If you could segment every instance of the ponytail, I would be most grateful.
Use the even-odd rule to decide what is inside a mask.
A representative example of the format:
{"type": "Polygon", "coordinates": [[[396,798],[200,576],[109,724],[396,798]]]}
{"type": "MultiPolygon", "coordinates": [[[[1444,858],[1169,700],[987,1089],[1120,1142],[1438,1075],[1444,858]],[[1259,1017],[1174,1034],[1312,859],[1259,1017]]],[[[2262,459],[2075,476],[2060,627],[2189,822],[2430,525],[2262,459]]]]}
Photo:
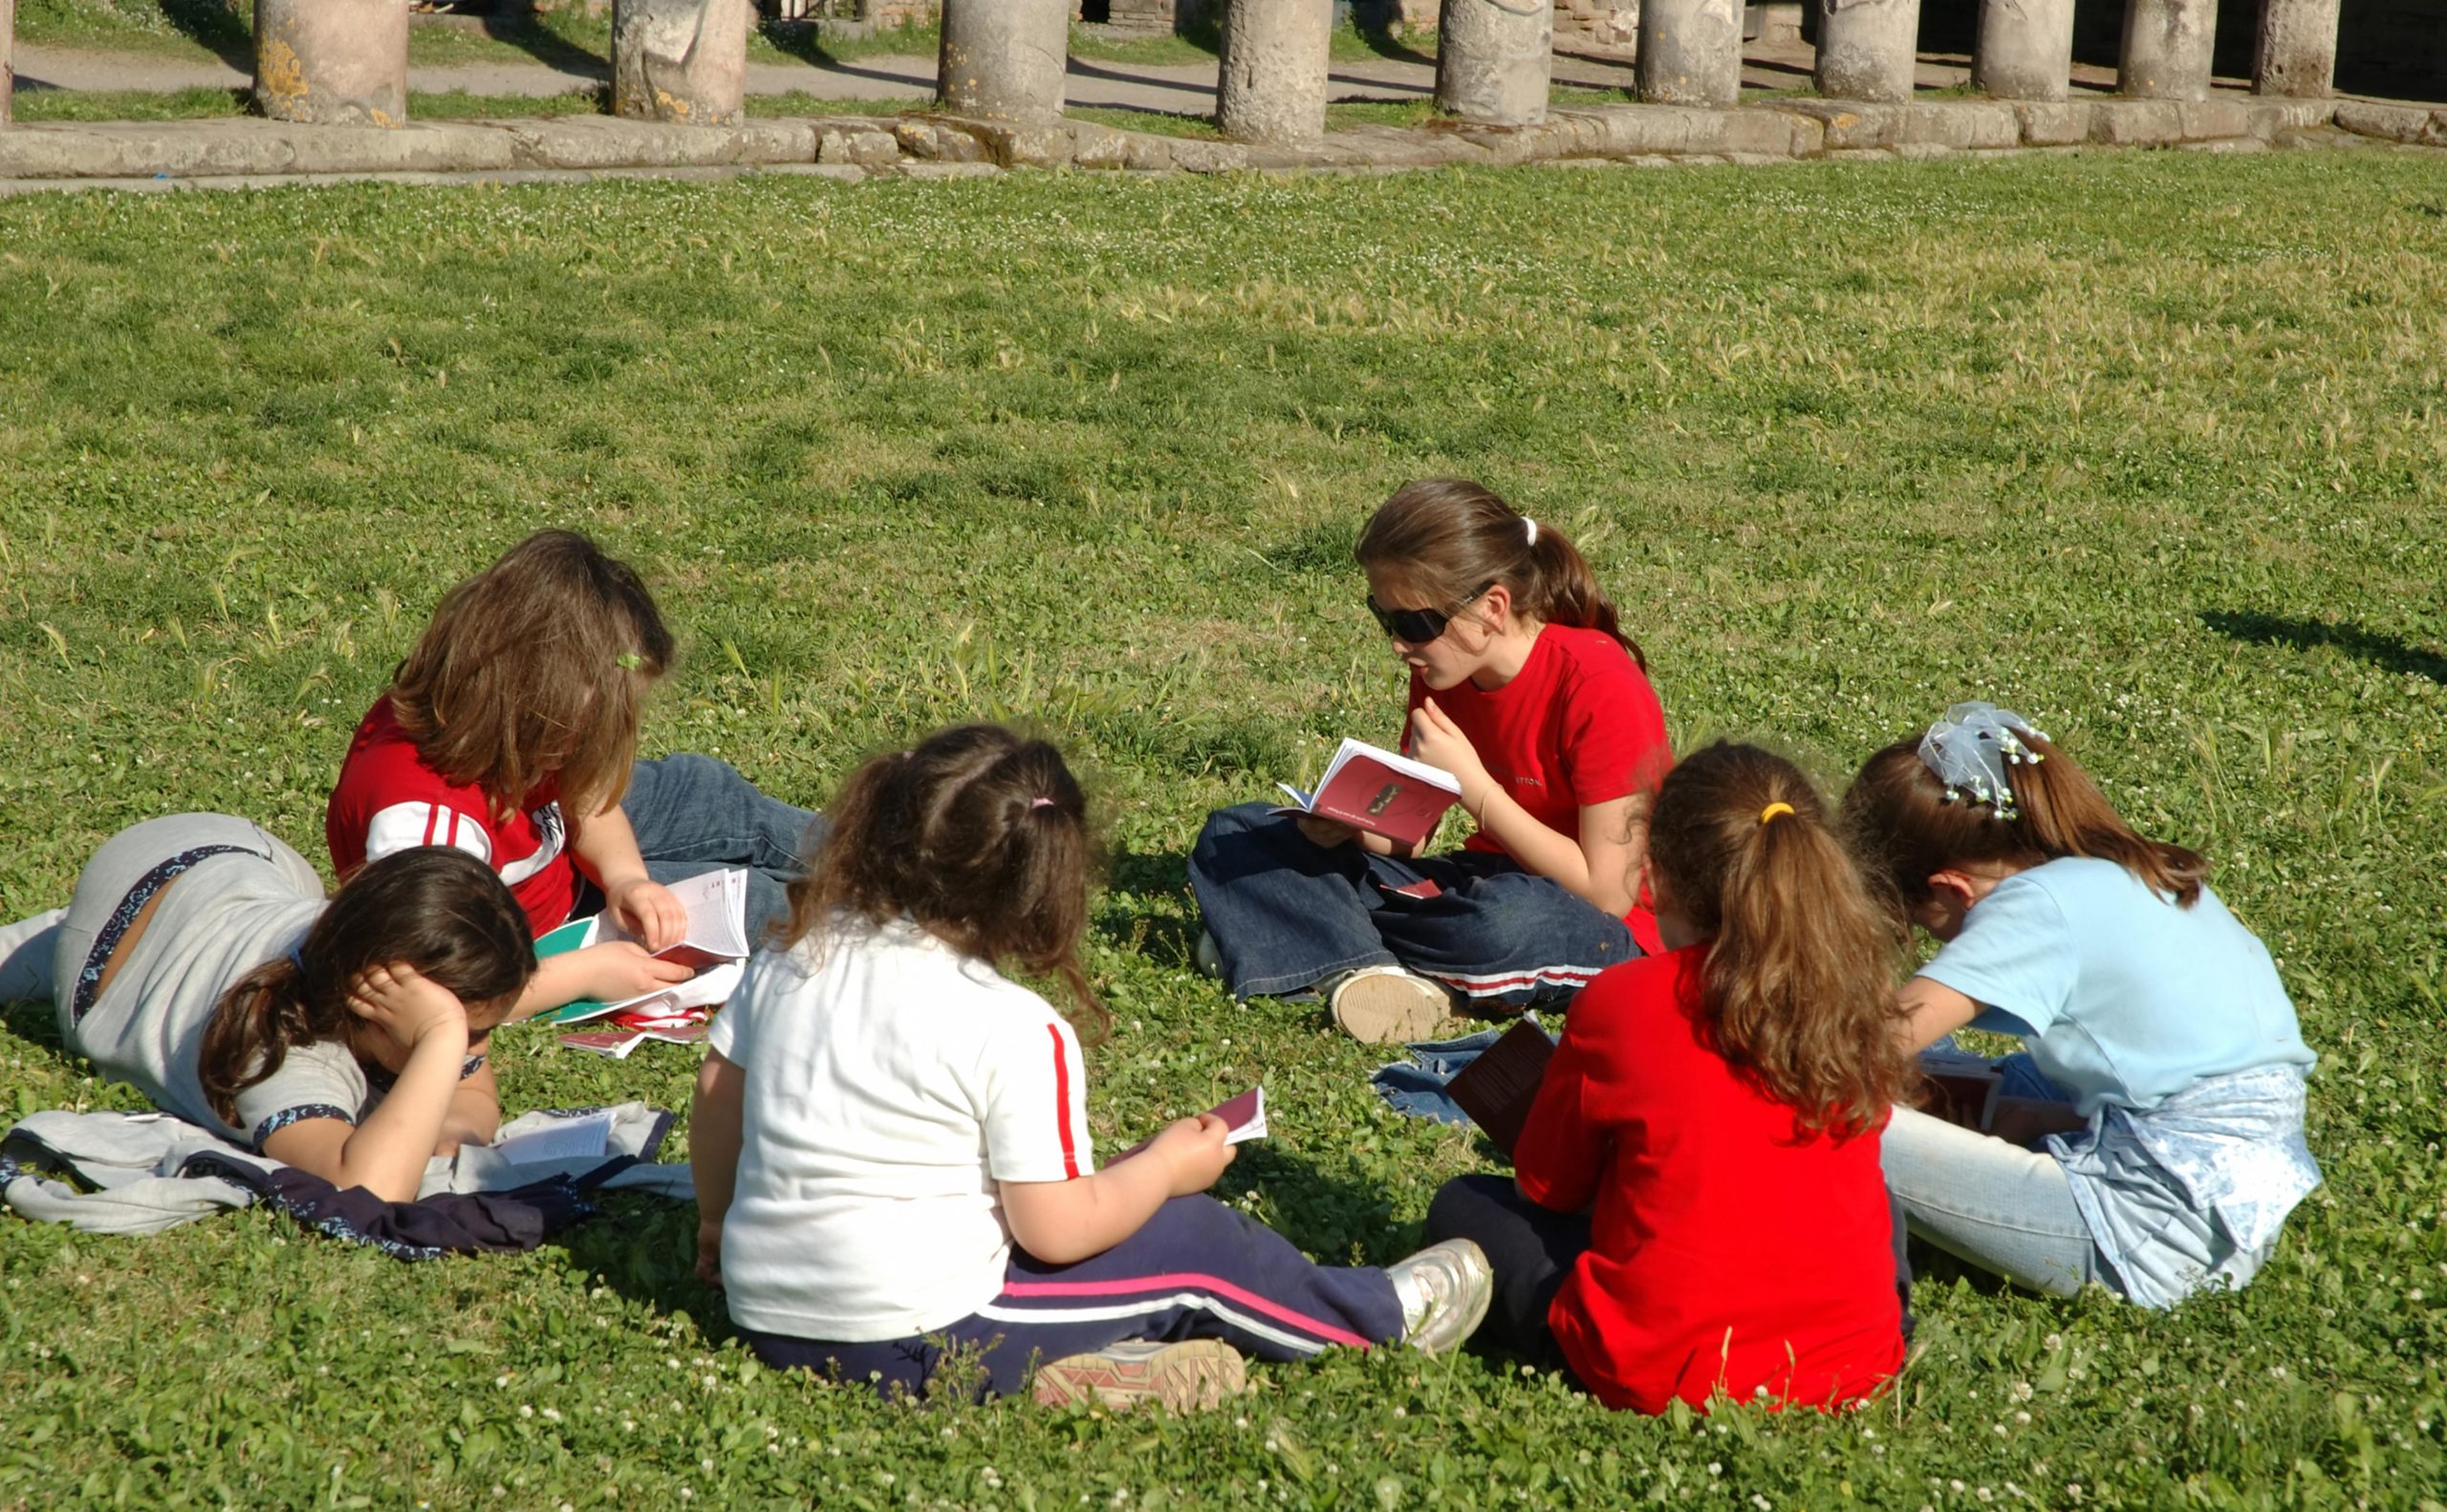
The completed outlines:
{"type": "Polygon", "coordinates": [[[1092,990],[1078,955],[1087,921],[1088,890],[1096,863],[1084,791],[1053,745],[990,724],[942,729],[911,749],[873,757],[854,772],[825,808],[832,829],[812,870],[790,884],[790,915],[776,934],[785,946],[820,935],[836,915],[854,916],[878,927],[902,914],[970,959],[1062,979],[1073,1002],[1067,1018],[1091,1044],[1108,1034],[1111,1020],[1092,990]]]}
{"type": "Polygon", "coordinates": [[[1876,1128],[1909,1086],[1912,1072],[1900,1031],[1902,1013],[1894,989],[1895,937],[1849,855],[1828,826],[1825,806],[1808,779],[1790,763],[1758,747],[1719,742],[1683,760],[1660,788],[1650,835],[1650,855],[1671,905],[1710,940],[1701,991],[1707,1031],[1717,1051],[1765,1094],[1792,1108],[1802,1128],[1848,1139],[1876,1128]]]}
{"type": "Polygon", "coordinates": [[[1647,665],[1640,646],[1621,628],[1618,615],[1580,551],[1562,531],[1522,514],[1483,485],[1460,479],[1424,479],[1404,486],[1374,513],[1353,552],[1361,567],[1396,570],[1442,605],[1460,603],[1486,584],[1503,583],[1521,611],[1546,623],[1599,631],[1619,642],[1644,671],[1647,665]]]}
{"type": "Polygon", "coordinates": [[[236,1126],[236,1093],[277,1073],[290,1048],[314,1041],[316,1021],[307,1004],[303,970],[294,959],[284,955],[249,971],[224,994],[205,1028],[198,1054],[198,1080],[213,1112],[228,1124],[236,1126]]]}
{"type": "Polygon", "coordinates": [[[2007,814],[1993,800],[1949,790],[1919,754],[1922,737],[1909,736],[1876,752],[1865,763],[1843,802],[1843,825],[1850,844],[1876,882],[1905,910],[1928,898],[1932,875],[1980,862],[2027,867],[2068,856],[2111,860],[2157,894],[2187,909],[2198,901],[2209,866],[2204,856],[2189,848],[2145,838],[2131,828],[2077,763],[2035,730],[2017,731],[2036,759],[2012,767],[2007,814]]]}

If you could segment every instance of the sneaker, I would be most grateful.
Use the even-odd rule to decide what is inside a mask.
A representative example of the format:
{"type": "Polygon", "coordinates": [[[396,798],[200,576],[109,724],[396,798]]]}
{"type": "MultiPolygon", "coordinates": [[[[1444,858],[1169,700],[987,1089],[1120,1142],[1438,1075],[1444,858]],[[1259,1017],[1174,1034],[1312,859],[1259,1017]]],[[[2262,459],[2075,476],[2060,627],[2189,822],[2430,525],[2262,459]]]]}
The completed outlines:
{"type": "Polygon", "coordinates": [[[1218,944],[1210,932],[1202,930],[1194,950],[1193,961],[1194,968],[1202,975],[1220,981],[1224,978],[1224,970],[1218,944]]]}
{"type": "Polygon", "coordinates": [[[1330,1007],[1334,1023],[1357,1041],[1367,1044],[1399,1043],[1426,1039],[1448,1014],[1449,1000],[1443,987],[1396,965],[1365,967],[1344,978],[1330,993],[1330,1007]]]}
{"type": "Polygon", "coordinates": [[[1483,1322],[1490,1305],[1494,1280],[1489,1263],[1480,1246],[1466,1239],[1453,1239],[1435,1243],[1386,1268],[1403,1307],[1403,1344],[1430,1354],[1445,1353],[1462,1344],[1483,1322]]]}
{"type": "Polygon", "coordinates": [[[1246,1388],[1242,1355],[1221,1340],[1198,1339],[1177,1342],[1121,1341],[1097,1351],[1069,1356],[1041,1367],[1033,1379],[1033,1400],[1049,1407],[1089,1402],[1120,1411],[1149,1399],[1175,1413],[1212,1408],[1246,1388]]]}

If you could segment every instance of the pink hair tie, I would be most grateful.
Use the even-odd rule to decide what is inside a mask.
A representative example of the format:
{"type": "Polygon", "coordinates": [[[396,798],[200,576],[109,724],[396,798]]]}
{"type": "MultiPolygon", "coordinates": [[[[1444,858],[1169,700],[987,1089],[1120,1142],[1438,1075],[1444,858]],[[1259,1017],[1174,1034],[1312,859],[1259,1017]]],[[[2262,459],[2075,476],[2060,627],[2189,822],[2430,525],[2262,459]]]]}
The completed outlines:
{"type": "Polygon", "coordinates": [[[1054,800],[1049,797],[1037,797],[1031,800],[1030,811],[1041,809],[1049,809],[1056,807],[1054,800]]]}

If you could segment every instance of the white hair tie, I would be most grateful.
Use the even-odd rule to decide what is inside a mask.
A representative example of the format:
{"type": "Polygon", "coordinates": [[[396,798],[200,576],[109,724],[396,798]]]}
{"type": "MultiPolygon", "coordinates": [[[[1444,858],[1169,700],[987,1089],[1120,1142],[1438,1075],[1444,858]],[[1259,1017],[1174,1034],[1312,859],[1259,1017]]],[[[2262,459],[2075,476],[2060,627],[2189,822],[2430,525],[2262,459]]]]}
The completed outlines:
{"type": "Polygon", "coordinates": [[[1539,534],[1539,527],[1534,518],[1524,516],[1527,529],[1527,546],[1533,549],[1537,545],[1539,534]]]}

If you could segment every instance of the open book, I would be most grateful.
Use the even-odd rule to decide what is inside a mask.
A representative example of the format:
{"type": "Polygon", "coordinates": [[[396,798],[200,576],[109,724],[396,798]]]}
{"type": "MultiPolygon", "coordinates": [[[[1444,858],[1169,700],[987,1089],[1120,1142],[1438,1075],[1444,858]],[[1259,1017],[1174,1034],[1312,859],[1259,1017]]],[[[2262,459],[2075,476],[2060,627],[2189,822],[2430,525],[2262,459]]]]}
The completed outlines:
{"type": "MultiPolygon", "coordinates": [[[[688,923],[682,940],[658,954],[660,958],[691,966],[698,974],[680,983],[618,1002],[580,999],[538,1017],[546,1023],[572,1024],[612,1015],[653,1020],[698,1019],[727,999],[744,973],[743,961],[751,951],[746,925],[747,874],[739,869],[688,877],[668,887],[687,911],[688,923]]],[[[595,944],[638,939],[605,915],[563,924],[537,939],[536,951],[539,960],[595,944]]]]}
{"type": "Polygon", "coordinates": [[[1511,1027],[1451,1078],[1445,1091],[1508,1158],[1512,1155],[1531,1111],[1548,1064],[1554,1054],[1555,1043],[1536,1022],[1526,1019],[1511,1027]]]}
{"type": "Polygon", "coordinates": [[[1307,814],[1336,821],[1404,845],[1423,845],[1444,813],[1460,797],[1459,784],[1449,773],[1405,756],[1356,740],[1345,738],[1311,795],[1280,782],[1277,786],[1293,800],[1293,806],[1276,811],[1307,814]]]}

